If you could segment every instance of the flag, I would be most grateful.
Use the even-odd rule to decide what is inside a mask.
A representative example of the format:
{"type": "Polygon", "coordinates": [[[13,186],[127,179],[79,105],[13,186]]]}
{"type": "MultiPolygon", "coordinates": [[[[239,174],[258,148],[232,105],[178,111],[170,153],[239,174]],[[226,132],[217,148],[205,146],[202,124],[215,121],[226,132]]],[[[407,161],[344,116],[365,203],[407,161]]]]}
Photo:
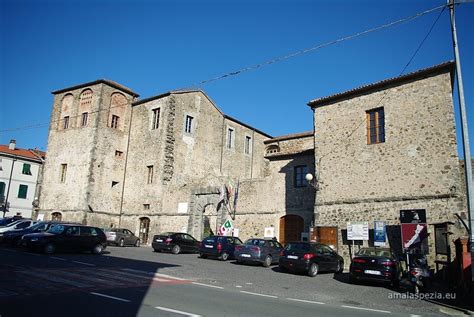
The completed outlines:
{"type": "Polygon", "coordinates": [[[220,228],[217,234],[223,236],[227,235],[228,233],[232,231],[233,227],[233,225],[230,219],[229,219],[224,222],[224,223],[220,228]]]}

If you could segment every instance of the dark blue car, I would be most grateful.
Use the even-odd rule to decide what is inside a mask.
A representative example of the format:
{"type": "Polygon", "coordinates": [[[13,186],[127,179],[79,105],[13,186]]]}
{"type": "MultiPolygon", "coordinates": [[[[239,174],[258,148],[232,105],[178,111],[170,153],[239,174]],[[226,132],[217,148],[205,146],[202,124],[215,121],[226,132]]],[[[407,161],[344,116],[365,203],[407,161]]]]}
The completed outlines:
{"type": "Polygon", "coordinates": [[[219,236],[209,236],[202,241],[199,252],[201,258],[214,257],[224,261],[234,257],[234,251],[235,247],[242,244],[242,242],[239,238],[235,237],[219,236]]]}
{"type": "Polygon", "coordinates": [[[261,263],[263,266],[268,267],[274,263],[278,263],[279,259],[279,253],[283,250],[283,246],[276,240],[272,239],[264,239],[252,238],[247,240],[244,244],[235,247],[234,257],[238,263],[250,263],[254,262],[261,263]]]}

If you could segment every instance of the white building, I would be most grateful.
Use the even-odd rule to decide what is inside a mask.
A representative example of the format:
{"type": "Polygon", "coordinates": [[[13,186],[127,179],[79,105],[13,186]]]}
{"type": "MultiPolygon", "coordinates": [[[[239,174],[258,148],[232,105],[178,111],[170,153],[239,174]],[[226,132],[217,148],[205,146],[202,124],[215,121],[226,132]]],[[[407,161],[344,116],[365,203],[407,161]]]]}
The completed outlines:
{"type": "Polygon", "coordinates": [[[44,162],[45,153],[38,150],[30,150],[16,148],[16,144],[15,140],[11,140],[9,145],[0,145],[0,217],[18,215],[29,218],[33,216],[33,211],[38,202],[39,187],[43,162],[44,162]]]}

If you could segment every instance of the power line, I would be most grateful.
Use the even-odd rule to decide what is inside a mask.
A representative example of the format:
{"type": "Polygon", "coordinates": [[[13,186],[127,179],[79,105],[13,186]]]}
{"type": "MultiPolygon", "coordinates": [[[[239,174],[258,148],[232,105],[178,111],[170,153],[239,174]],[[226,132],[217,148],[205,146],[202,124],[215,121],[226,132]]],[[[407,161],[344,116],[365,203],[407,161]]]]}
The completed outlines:
{"type": "MultiPolygon", "coordinates": [[[[246,67],[236,71],[230,72],[220,76],[205,80],[203,80],[193,85],[194,86],[201,86],[212,82],[239,75],[245,72],[255,70],[265,66],[280,62],[324,48],[330,46],[359,37],[363,35],[384,29],[411,21],[440,9],[443,8],[442,13],[446,7],[446,5],[441,5],[408,17],[402,18],[392,22],[388,23],[363,31],[359,32],[334,40],[323,43],[312,47],[288,54],[288,55],[277,57],[262,63],[246,67]]],[[[0,133],[5,132],[17,131],[40,128],[47,127],[52,123],[56,123],[64,119],[57,119],[59,120],[54,120],[48,123],[42,123],[0,130],[0,133]]],[[[103,111],[109,111],[112,107],[109,108],[90,112],[91,114],[103,111]]],[[[82,115],[72,116],[71,118],[82,116],[82,115]]]]}

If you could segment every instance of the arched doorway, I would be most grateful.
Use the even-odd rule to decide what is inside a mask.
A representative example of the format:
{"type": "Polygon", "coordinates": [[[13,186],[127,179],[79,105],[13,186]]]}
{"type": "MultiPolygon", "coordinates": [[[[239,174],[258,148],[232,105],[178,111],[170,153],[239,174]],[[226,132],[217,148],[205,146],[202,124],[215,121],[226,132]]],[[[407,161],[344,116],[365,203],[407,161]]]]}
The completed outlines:
{"type": "Polygon", "coordinates": [[[304,229],[304,222],[303,218],[297,215],[287,215],[280,218],[279,241],[284,245],[289,242],[294,241],[301,241],[301,234],[304,229]]]}
{"type": "Polygon", "coordinates": [[[147,217],[143,217],[139,219],[140,223],[139,224],[139,233],[140,243],[143,244],[147,244],[148,240],[149,230],[150,223],[150,219],[147,217]]]}
{"type": "Polygon", "coordinates": [[[54,221],[62,221],[62,214],[59,212],[53,212],[51,216],[51,220],[54,221]]]}

